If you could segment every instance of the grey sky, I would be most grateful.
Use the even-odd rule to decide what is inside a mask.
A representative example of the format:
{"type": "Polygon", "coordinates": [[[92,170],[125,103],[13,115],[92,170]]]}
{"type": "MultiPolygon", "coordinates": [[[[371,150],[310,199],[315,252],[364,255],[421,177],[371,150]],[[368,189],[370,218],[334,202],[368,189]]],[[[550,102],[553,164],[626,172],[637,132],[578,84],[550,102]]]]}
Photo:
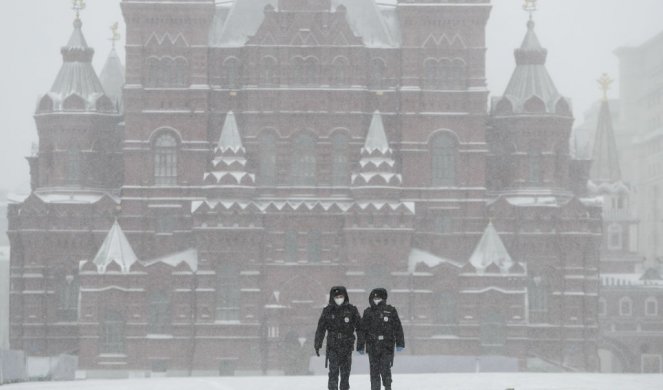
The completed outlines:
{"type": "MultiPolygon", "coordinates": [[[[3,55],[0,64],[0,133],[0,187],[12,191],[27,190],[29,186],[28,168],[24,156],[29,154],[32,143],[38,139],[32,116],[38,96],[49,90],[61,64],[60,47],[66,43],[72,30],[73,13],[70,0],[4,0],[0,20],[0,39],[3,55]]],[[[581,119],[583,113],[600,94],[595,81],[603,71],[617,77],[617,61],[612,52],[617,46],[639,44],[663,30],[663,0],[540,0],[539,10],[536,14],[537,33],[543,45],[549,50],[548,68],[560,92],[573,100],[576,117],[581,119]]],[[[520,45],[525,32],[526,15],[521,8],[522,0],[493,0],[493,10],[488,26],[487,40],[488,54],[487,75],[491,93],[499,95],[504,90],[514,66],[513,49],[520,45]]],[[[99,73],[110,48],[110,24],[120,21],[122,33],[124,26],[118,0],[87,0],[87,10],[83,11],[84,32],[89,44],[96,49],[94,64],[99,73]]],[[[118,53],[124,58],[123,42],[119,42],[118,53]]],[[[616,88],[610,95],[618,96],[616,88]]]]}

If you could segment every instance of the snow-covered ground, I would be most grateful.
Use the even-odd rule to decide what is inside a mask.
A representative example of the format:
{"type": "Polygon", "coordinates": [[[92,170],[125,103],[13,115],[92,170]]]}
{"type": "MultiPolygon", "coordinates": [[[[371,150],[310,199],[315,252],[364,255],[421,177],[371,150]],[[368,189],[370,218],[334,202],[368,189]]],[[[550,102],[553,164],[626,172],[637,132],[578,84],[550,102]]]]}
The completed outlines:
{"type": "MultiPolygon", "coordinates": [[[[663,375],[618,375],[584,374],[483,374],[421,374],[395,375],[392,387],[395,390],[503,390],[507,389],[524,390],[663,390],[663,375]]],[[[51,382],[27,383],[4,386],[2,390],[81,390],[85,389],[100,390],[141,390],[150,388],[156,390],[312,390],[327,388],[326,376],[310,376],[306,377],[239,377],[217,378],[168,378],[113,380],[94,380],[71,382],[51,382]]],[[[351,386],[353,390],[370,389],[369,378],[365,375],[351,376],[351,386]]]]}

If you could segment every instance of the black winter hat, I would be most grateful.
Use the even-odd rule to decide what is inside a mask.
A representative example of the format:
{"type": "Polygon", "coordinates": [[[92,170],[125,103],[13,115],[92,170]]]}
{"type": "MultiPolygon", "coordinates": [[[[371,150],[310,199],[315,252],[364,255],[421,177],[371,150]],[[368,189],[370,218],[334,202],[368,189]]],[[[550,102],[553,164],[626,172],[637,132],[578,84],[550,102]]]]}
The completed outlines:
{"type": "Polygon", "coordinates": [[[335,286],[330,289],[329,299],[329,303],[332,304],[333,302],[334,297],[338,296],[339,295],[343,295],[345,298],[345,302],[349,304],[349,298],[346,287],[342,286],[335,286]]]}
{"type": "Polygon", "coordinates": [[[376,288],[371,291],[371,292],[369,296],[369,303],[373,304],[373,299],[376,298],[380,298],[386,301],[388,296],[387,290],[384,288],[376,288]]]}

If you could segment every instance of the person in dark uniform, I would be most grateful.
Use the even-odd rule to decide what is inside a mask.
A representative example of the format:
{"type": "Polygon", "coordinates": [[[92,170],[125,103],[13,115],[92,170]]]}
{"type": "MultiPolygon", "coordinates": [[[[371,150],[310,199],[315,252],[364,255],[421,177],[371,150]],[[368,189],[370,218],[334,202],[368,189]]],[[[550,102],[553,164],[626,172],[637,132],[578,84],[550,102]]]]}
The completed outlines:
{"type": "Polygon", "coordinates": [[[346,288],[342,286],[331,287],[329,303],[323,310],[319,320],[315,336],[314,348],[317,356],[320,356],[319,351],[327,334],[326,360],[325,367],[329,362],[329,371],[328,390],[339,390],[339,372],[340,374],[340,390],[350,390],[349,379],[352,361],[352,354],[355,343],[355,331],[357,334],[358,342],[363,344],[362,336],[360,330],[361,319],[357,308],[350,304],[346,288]]]}
{"type": "Polygon", "coordinates": [[[391,390],[392,379],[391,372],[394,356],[394,348],[399,352],[405,348],[403,329],[396,309],[392,306],[387,304],[387,291],[383,288],[376,288],[369,295],[370,306],[364,311],[361,324],[362,340],[366,343],[364,351],[364,343],[358,343],[357,349],[361,354],[368,351],[369,358],[371,390],[380,390],[382,380],[385,390],[391,390]]]}

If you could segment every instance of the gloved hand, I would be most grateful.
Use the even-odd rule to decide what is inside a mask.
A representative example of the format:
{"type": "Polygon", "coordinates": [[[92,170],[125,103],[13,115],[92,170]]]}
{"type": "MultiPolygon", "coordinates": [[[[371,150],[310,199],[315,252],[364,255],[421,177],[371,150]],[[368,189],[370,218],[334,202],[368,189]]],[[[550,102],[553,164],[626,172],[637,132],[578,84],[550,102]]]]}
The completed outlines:
{"type": "Polygon", "coordinates": [[[406,347],[402,347],[398,346],[396,348],[396,352],[402,352],[405,348],[406,347]]]}
{"type": "Polygon", "coordinates": [[[364,349],[360,349],[356,351],[361,355],[364,355],[365,353],[364,349]]]}
{"type": "Polygon", "coordinates": [[[318,357],[320,356],[319,350],[321,349],[319,348],[315,348],[315,352],[318,357]]]}

